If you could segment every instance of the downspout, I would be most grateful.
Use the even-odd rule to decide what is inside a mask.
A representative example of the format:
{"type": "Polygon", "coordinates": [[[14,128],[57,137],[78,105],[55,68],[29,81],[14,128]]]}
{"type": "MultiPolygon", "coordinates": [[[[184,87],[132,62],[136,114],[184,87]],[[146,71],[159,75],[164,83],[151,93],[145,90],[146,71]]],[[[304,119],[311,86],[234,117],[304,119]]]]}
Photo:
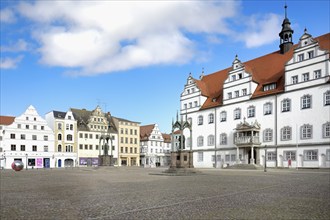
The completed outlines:
{"type": "Polygon", "coordinates": [[[214,133],[214,141],[215,153],[214,152],[215,161],[214,159],[215,163],[214,168],[218,167],[217,166],[217,151],[216,146],[217,140],[216,136],[217,138],[217,121],[216,106],[215,109],[214,124],[215,122],[214,130],[215,128],[214,133]]]}
{"type": "MultiPolygon", "coordinates": [[[[278,161],[277,148],[277,137],[278,139],[277,134],[277,112],[278,114],[277,107],[277,93],[275,96],[275,121],[274,125],[275,123],[275,135],[274,133],[275,139],[275,149],[276,161],[275,166],[277,169],[278,165],[278,161]]],[[[266,154],[265,157],[267,156],[266,154]]]]}

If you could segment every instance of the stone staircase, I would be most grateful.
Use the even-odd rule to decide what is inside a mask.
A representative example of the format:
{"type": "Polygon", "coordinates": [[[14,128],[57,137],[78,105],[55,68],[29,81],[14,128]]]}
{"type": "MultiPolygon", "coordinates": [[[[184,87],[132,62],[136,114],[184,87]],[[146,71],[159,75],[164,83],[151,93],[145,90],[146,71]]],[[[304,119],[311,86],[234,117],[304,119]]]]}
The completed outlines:
{"type": "Polygon", "coordinates": [[[264,167],[260,165],[252,164],[236,164],[229,166],[223,169],[235,169],[250,170],[260,170],[264,169],[264,167]]]}

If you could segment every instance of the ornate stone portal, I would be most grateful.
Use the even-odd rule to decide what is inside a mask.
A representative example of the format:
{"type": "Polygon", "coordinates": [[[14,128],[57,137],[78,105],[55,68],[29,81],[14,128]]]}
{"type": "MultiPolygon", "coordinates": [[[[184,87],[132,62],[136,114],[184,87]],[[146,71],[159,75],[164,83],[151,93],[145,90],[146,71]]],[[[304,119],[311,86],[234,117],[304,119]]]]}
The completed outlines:
{"type": "Polygon", "coordinates": [[[99,143],[99,166],[113,166],[114,164],[112,152],[112,138],[110,134],[110,124],[108,127],[108,132],[107,134],[103,134],[100,136],[99,143]],[[109,153],[109,140],[110,142],[110,156],[109,153]],[[103,148],[103,153],[102,151],[103,148]]]}
{"type": "Polygon", "coordinates": [[[178,115],[177,113],[176,121],[174,124],[172,121],[172,142],[171,161],[170,168],[164,172],[166,173],[170,173],[178,175],[184,175],[196,173],[198,172],[194,169],[193,163],[192,140],[192,127],[191,125],[187,120],[183,122],[182,117],[180,121],[179,122],[178,115]],[[185,149],[185,138],[183,132],[185,128],[189,129],[190,133],[190,137],[189,141],[190,149],[185,149]],[[174,131],[175,132],[176,131],[179,130],[178,146],[175,145],[174,131]]]}

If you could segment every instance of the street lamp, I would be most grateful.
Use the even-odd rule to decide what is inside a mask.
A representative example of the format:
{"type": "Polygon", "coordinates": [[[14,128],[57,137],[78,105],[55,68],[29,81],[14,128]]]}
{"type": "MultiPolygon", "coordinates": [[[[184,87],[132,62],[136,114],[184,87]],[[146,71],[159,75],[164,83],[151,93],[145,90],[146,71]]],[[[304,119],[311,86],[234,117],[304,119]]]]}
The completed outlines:
{"type": "Polygon", "coordinates": [[[266,165],[267,161],[267,145],[265,145],[265,153],[264,166],[264,172],[267,172],[267,163],[266,165]]]}
{"type": "Polygon", "coordinates": [[[26,171],[28,168],[28,154],[27,153],[25,154],[26,158],[26,171]]]}

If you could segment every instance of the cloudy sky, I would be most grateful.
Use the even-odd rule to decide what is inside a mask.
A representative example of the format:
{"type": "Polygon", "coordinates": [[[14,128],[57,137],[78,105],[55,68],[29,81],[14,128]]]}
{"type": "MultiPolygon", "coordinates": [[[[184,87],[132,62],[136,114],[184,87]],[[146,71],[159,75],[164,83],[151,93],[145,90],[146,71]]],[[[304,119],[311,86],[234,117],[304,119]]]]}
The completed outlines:
{"type": "MultiPolygon", "coordinates": [[[[146,124],[157,123],[163,132],[170,132],[172,119],[179,108],[179,101],[186,79],[190,72],[197,79],[204,68],[205,75],[230,66],[236,54],[242,62],[278,50],[279,34],[284,16],[284,1],[232,1],[228,0],[210,1],[52,1],[13,1],[1,0],[0,16],[1,20],[0,62],[1,74],[0,115],[8,115],[17,116],[23,113],[29,105],[33,105],[42,116],[51,110],[66,111],[70,108],[85,108],[92,111],[98,104],[106,111],[110,111],[113,115],[146,124]]],[[[287,1],[288,9],[287,13],[294,30],[294,42],[298,41],[305,27],[315,37],[329,32],[329,1],[287,1]]]]}

